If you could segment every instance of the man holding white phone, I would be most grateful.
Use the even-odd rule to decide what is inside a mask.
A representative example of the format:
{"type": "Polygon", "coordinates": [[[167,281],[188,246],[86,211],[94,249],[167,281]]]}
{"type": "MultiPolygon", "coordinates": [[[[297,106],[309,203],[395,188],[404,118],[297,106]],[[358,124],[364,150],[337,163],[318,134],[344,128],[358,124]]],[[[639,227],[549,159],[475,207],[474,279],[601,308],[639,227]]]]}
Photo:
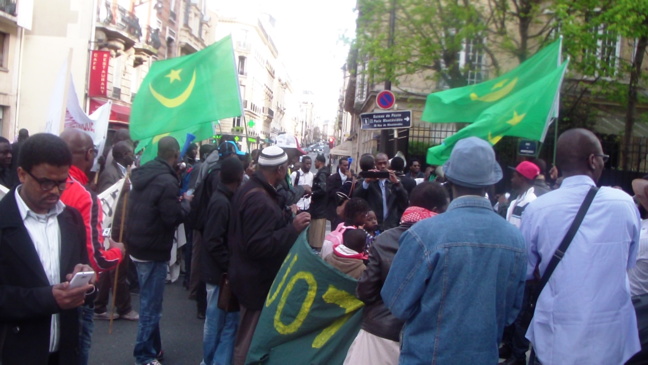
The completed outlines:
{"type": "Polygon", "coordinates": [[[21,185],[9,192],[0,202],[0,357],[3,365],[22,364],[78,364],[79,319],[77,310],[89,297],[85,294],[94,291],[93,278],[88,283],[72,289],[68,281],[78,272],[92,272],[85,248],[85,230],[80,214],[75,210],[65,206],[59,199],[62,192],[67,186],[67,177],[72,158],[67,146],[59,137],[48,134],[36,134],[23,143],[19,159],[18,175],[21,185]]]}

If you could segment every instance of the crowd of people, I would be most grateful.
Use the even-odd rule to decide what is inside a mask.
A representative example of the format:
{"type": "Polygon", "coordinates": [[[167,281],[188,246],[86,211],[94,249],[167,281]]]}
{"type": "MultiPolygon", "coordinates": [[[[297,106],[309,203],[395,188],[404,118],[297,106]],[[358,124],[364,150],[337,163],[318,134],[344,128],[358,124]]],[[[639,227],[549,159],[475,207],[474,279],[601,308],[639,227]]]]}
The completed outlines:
{"type": "Polygon", "coordinates": [[[648,293],[648,222],[648,178],[632,181],[635,199],[618,188],[596,187],[607,158],[596,135],[582,128],[565,131],[557,141],[556,167],[549,172],[541,160],[523,161],[511,168],[511,191],[497,194],[493,188],[505,176],[489,142],[473,137],[458,141],[447,163],[421,171],[421,163],[382,153],[361,155],[358,175],[351,169],[349,156],[340,158],[334,172],[325,155],[307,156],[296,141],[279,138],[277,144],[245,154],[233,143],[189,145],[184,154],[177,140],[169,136],[159,139],[157,157],[139,166],[127,130],[118,131],[98,173],[91,171],[98,153],[89,136],[78,130],[66,130],[59,136],[21,132],[16,144],[0,137],[0,184],[10,190],[0,202],[0,364],[87,364],[92,341],[93,321],[118,318],[139,322],[133,353],[136,364],[160,364],[164,357],[160,324],[168,266],[179,225],[184,224],[184,283],[197,305],[197,316],[204,319],[202,364],[244,364],[272,283],[298,236],[306,229],[310,250],[333,269],[357,280],[356,297],[364,303],[361,326],[346,355],[345,364],[494,364],[503,359],[502,364],[620,364],[644,361],[631,296],[648,293]],[[102,207],[97,195],[129,175],[118,202],[111,231],[104,231],[102,207]],[[95,271],[97,278],[81,286],[70,285],[76,273],[95,271]],[[139,293],[139,314],[132,309],[130,292],[135,286],[139,293]]]}

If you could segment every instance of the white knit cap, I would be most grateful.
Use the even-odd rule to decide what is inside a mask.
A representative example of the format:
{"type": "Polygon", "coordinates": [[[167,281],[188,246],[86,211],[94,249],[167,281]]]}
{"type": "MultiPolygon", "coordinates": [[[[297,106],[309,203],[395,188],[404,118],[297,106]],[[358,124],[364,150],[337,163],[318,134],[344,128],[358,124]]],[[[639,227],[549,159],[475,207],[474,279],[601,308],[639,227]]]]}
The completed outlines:
{"type": "Polygon", "coordinates": [[[288,161],[288,157],[286,153],[285,153],[283,149],[275,145],[272,146],[267,147],[262,150],[258,158],[258,164],[261,166],[266,166],[270,167],[274,166],[278,166],[288,161]]]}

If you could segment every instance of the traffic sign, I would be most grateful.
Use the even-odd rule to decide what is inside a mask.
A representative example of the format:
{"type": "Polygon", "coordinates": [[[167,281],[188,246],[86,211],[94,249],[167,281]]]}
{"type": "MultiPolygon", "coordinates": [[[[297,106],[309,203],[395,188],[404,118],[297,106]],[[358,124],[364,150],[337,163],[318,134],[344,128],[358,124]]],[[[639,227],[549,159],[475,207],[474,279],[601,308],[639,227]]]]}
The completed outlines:
{"type": "Polygon", "coordinates": [[[391,109],[395,104],[395,95],[389,90],[384,90],[380,92],[379,92],[376,98],[376,103],[379,108],[384,109],[391,109]]]}
{"type": "Polygon", "coordinates": [[[519,145],[518,154],[521,156],[536,156],[538,148],[538,143],[537,141],[529,140],[521,140],[519,141],[519,145]]]}
{"type": "Polygon", "coordinates": [[[361,130],[382,129],[407,128],[411,128],[411,111],[396,111],[372,113],[364,113],[360,115],[361,121],[361,130]]]}

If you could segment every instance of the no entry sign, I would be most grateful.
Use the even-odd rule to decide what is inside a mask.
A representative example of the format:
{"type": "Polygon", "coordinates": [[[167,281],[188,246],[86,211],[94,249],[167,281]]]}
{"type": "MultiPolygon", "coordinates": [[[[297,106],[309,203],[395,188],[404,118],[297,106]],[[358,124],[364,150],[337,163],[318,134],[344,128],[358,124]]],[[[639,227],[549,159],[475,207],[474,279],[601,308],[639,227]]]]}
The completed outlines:
{"type": "Polygon", "coordinates": [[[391,91],[387,90],[382,90],[384,91],[379,92],[376,98],[376,103],[379,108],[384,109],[390,109],[394,106],[395,102],[395,96],[391,91]]]}

